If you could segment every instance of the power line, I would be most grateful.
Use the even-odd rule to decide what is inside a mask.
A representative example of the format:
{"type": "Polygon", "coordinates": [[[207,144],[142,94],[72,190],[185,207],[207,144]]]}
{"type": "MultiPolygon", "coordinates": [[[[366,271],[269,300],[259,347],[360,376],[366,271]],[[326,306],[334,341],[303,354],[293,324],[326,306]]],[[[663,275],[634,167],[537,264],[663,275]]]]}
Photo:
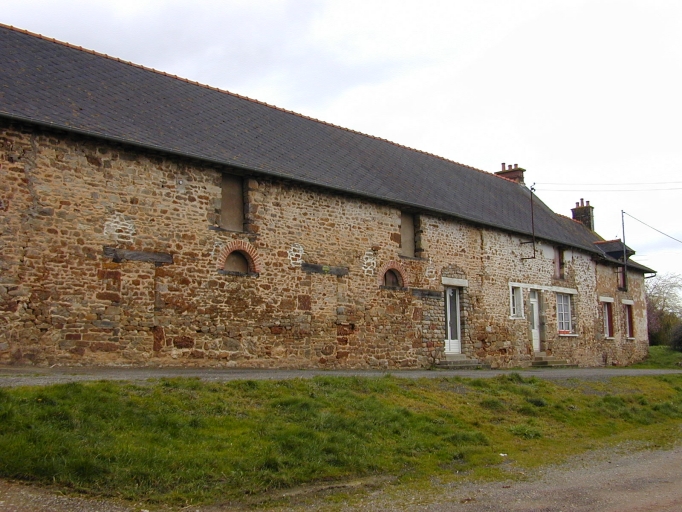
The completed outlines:
{"type": "Polygon", "coordinates": [[[672,188],[645,189],[591,189],[593,190],[585,189],[547,189],[541,188],[541,192],[640,192],[665,191],[678,190],[682,190],[682,187],[678,188],[672,188]]]}
{"type": "MultiPolygon", "coordinates": [[[[601,186],[601,185],[608,186],[613,186],[614,183],[574,183],[552,182],[554,183],[546,182],[538,182],[537,185],[579,185],[590,186],[594,185],[601,186]]],[[[682,181],[672,181],[668,182],[655,182],[633,183],[619,183],[619,185],[623,185],[628,186],[633,185],[655,185],[678,184],[682,184],[682,181]]]]}
{"type": "Polygon", "coordinates": [[[669,235],[661,231],[634,217],[626,212],[623,211],[623,214],[628,216],[633,219],[650,228],[665,236],[682,244],[682,240],[680,240],[669,235]]]}

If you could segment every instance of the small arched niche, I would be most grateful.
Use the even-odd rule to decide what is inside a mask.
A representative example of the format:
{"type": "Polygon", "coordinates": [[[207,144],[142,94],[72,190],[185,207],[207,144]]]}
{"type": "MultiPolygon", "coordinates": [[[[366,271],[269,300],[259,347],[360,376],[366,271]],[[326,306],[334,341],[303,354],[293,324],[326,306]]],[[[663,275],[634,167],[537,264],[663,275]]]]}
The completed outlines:
{"type": "Polygon", "coordinates": [[[388,269],[385,273],[383,279],[383,286],[390,288],[399,288],[403,287],[403,281],[402,277],[398,271],[394,269],[388,269]]]}
{"type": "Polygon", "coordinates": [[[260,259],[254,246],[247,242],[239,240],[234,240],[225,245],[218,257],[216,262],[217,272],[229,275],[247,275],[251,277],[258,277],[261,269],[261,264],[260,259]]]}
{"type": "Polygon", "coordinates": [[[244,274],[251,272],[248,258],[246,254],[241,251],[236,250],[229,253],[226,259],[224,265],[222,269],[228,272],[232,272],[244,274]]]}

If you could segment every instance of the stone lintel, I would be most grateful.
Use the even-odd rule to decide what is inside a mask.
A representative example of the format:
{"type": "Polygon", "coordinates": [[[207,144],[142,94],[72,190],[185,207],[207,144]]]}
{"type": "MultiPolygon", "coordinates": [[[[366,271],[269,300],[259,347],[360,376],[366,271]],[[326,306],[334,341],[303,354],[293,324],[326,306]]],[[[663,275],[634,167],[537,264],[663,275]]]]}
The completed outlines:
{"type": "Polygon", "coordinates": [[[412,288],[411,291],[413,296],[417,297],[426,298],[443,298],[443,292],[435,290],[424,289],[412,288]]]}
{"type": "Polygon", "coordinates": [[[173,264],[173,258],[172,254],[156,252],[140,251],[135,251],[123,249],[118,249],[113,247],[105,246],[103,248],[103,253],[104,257],[111,258],[116,262],[120,262],[124,260],[157,263],[164,263],[173,264]]]}
{"type": "Polygon", "coordinates": [[[301,268],[304,272],[311,273],[317,273],[333,275],[338,276],[344,276],[349,273],[349,269],[346,267],[337,267],[326,265],[312,264],[303,262],[301,268]]]}
{"type": "Polygon", "coordinates": [[[441,281],[443,285],[449,286],[462,287],[468,287],[468,280],[464,279],[451,278],[447,277],[442,277],[441,281]]]}

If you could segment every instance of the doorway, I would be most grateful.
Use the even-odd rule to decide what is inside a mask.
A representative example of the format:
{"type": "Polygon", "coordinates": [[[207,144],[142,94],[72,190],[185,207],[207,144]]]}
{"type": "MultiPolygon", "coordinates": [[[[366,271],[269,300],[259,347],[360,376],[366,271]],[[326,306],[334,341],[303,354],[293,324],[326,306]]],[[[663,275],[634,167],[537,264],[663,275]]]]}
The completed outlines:
{"type": "Polygon", "coordinates": [[[539,295],[537,290],[530,290],[530,296],[529,300],[530,306],[530,324],[532,343],[534,352],[540,352],[540,339],[539,316],[539,295]]]}
{"type": "Polygon", "coordinates": [[[459,288],[451,288],[445,287],[445,294],[446,318],[446,329],[445,354],[461,354],[461,336],[460,313],[460,292],[459,288]]]}

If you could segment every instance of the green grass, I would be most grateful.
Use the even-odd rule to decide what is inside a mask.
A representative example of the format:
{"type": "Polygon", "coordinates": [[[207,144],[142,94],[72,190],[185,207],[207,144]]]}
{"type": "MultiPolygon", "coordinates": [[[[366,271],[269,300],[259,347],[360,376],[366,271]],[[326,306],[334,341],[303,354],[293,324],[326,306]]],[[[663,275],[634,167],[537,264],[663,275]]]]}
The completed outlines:
{"type": "Polygon", "coordinates": [[[649,356],[642,362],[630,366],[631,368],[654,369],[682,369],[680,365],[682,362],[682,352],[676,351],[666,346],[649,346],[649,356]]]}
{"type": "Polygon", "coordinates": [[[495,478],[504,473],[502,462],[524,468],[559,461],[572,454],[606,444],[634,440],[661,445],[677,440],[682,412],[682,375],[610,379],[604,382],[570,381],[560,384],[512,374],[488,380],[452,378],[426,379],[320,377],[304,380],[205,383],[195,379],[164,379],[143,385],[115,382],[77,383],[50,386],[0,389],[0,476],[56,486],[66,490],[166,506],[237,501],[296,486],[368,476],[394,475],[400,483],[426,481],[430,478],[495,478]]]}

